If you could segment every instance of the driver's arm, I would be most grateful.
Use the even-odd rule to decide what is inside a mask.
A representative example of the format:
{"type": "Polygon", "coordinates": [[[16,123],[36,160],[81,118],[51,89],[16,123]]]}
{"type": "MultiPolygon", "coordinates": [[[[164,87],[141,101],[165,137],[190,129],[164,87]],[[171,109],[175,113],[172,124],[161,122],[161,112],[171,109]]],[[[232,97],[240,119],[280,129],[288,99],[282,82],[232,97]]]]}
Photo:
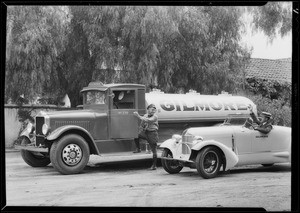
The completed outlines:
{"type": "Polygon", "coordinates": [[[263,127],[256,127],[255,130],[257,130],[265,134],[267,134],[272,130],[272,126],[270,125],[263,127]]]}
{"type": "Polygon", "coordinates": [[[252,112],[251,111],[250,115],[254,122],[258,124],[259,125],[262,123],[257,119],[256,115],[252,112]]]}

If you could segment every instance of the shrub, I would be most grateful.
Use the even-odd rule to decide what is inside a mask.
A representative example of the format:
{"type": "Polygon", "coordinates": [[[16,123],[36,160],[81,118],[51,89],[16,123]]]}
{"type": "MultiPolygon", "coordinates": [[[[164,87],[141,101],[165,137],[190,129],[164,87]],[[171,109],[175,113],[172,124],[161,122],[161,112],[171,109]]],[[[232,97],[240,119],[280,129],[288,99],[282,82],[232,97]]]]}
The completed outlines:
{"type": "Polygon", "coordinates": [[[274,125],[286,126],[291,127],[291,106],[283,99],[272,99],[265,97],[261,95],[247,95],[247,97],[253,101],[257,106],[257,111],[259,116],[262,111],[271,113],[273,118],[274,118],[274,125]]]}

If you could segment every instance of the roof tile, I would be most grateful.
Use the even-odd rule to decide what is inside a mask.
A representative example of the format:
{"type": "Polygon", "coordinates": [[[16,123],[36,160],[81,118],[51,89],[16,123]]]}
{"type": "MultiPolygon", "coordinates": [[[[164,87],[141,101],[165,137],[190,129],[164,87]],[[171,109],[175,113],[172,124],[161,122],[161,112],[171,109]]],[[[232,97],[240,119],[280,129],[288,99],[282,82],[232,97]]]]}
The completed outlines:
{"type": "Polygon", "coordinates": [[[254,77],[269,80],[274,80],[287,82],[291,82],[292,71],[291,68],[292,63],[290,58],[286,59],[282,59],[274,60],[269,59],[251,58],[249,64],[246,69],[246,78],[249,78],[254,77]]]}

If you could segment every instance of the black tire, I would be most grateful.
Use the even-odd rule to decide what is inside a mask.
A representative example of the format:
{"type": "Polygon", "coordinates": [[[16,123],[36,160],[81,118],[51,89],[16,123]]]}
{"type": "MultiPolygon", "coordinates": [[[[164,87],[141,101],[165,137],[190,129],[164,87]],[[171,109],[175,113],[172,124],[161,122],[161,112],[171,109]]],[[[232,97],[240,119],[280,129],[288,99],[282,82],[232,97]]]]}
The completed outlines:
{"type": "Polygon", "coordinates": [[[262,166],[266,167],[270,167],[274,165],[275,164],[262,164],[262,166]]]}
{"type": "Polygon", "coordinates": [[[84,168],[87,164],[89,160],[90,152],[89,147],[87,143],[81,136],[74,134],[70,134],[64,136],[52,144],[50,152],[50,156],[51,162],[53,166],[56,170],[62,174],[67,174],[65,175],[80,173],[84,168]]]}
{"type": "MultiPolygon", "coordinates": [[[[183,166],[177,161],[171,160],[161,159],[162,166],[166,172],[167,172],[171,174],[179,173],[182,170],[183,166]]],[[[173,157],[171,151],[168,149],[164,149],[161,156],[164,157],[174,158],[173,157]]]]}
{"type": "MultiPolygon", "coordinates": [[[[45,167],[50,164],[50,158],[45,156],[41,153],[28,151],[26,150],[21,150],[21,155],[24,161],[29,165],[33,167],[45,167]]],[[[22,140],[21,145],[25,145],[30,143],[29,139],[24,137],[22,140]]]]}
{"type": "Polygon", "coordinates": [[[219,174],[221,165],[222,165],[220,152],[219,151],[217,148],[213,147],[206,147],[199,152],[196,158],[196,167],[198,172],[203,178],[207,179],[216,177],[219,174]]]}

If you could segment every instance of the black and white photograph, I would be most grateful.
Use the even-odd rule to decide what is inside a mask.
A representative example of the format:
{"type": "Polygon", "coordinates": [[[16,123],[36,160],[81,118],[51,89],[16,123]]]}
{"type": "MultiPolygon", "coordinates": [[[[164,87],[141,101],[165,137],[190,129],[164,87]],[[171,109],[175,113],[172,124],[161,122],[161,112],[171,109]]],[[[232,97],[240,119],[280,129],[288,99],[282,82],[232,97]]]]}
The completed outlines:
{"type": "Polygon", "coordinates": [[[294,183],[297,149],[294,126],[299,121],[292,105],[299,99],[293,86],[295,50],[293,38],[300,36],[294,33],[294,23],[299,27],[298,3],[290,1],[272,1],[249,4],[211,2],[192,5],[145,4],[104,4],[100,2],[89,4],[70,4],[63,2],[59,4],[29,4],[2,2],[2,58],[3,124],[2,157],[1,174],[4,180],[1,186],[1,207],[2,211],[34,209],[53,211],[57,208],[72,208],[75,212],[82,207],[98,210],[105,209],[153,211],[199,210],[286,211],[299,210],[299,206],[293,197],[298,185],[294,183]]]}

